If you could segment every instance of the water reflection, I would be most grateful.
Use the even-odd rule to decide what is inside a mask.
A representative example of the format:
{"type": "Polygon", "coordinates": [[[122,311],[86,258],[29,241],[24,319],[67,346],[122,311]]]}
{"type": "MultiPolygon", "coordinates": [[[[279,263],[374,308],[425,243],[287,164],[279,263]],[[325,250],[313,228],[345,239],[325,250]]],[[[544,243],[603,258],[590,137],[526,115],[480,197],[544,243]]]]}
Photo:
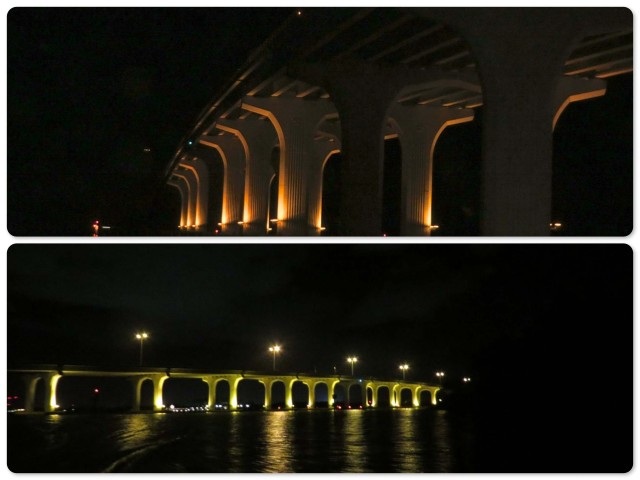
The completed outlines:
{"type": "Polygon", "coordinates": [[[293,447],[290,428],[295,412],[265,412],[263,418],[264,420],[262,432],[265,447],[264,454],[259,461],[261,472],[292,472],[291,457],[293,447]]]}
{"type": "Polygon", "coordinates": [[[473,431],[465,420],[453,413],[435,410],[397,409],[336,411],[327,409],[311,411],[265,412],[227,412],[187,415],[141,415],[9,416],[8,441],[8,459],[13,471],[28,472],[234,472],[442,472],[472,469],[469,459],[474,445],[473,431]]]}
{"type": "Polygon", "coordinates": [[[394,430],[393,434],[395,437],[392,443],[394,450],[393,457],[393,461],[395,469],[400,472],[424,472],[424,468],[422,463],[423,457],[423,450],[419,442],[417,425],[416,410],[405,409],[401,409],[397,411],[394,423],[394,430]]]}
{"type": "Polygon", "coordinates": [[[142,414],[135,415],[122,415],[117,417],[116,428],[114,432],[109,435],[110,439],[113,440],[120,450],[129,450],[138,449],[148,445],[152,438],[156,438],[156,426],[161,416],[142,414]]]}
{"type": "MultiPolygon", "coordinates": [[[[347,473],[352,473],[365,472],[370,471],[366,468],[367,462],[367,444],[364,434],[363,421],[365,413],[362,409],[349,412],[344,412],[344,423],[342,433],[344,451],[343,452],[344,466],[343,471],[347,473]]],[[[336,412],[338,416],[341,414],[336,412]]]]}
{"type": "Polygon", "coordinates": [[[453,468],[453,462],[452,439],[450,422],[448,416],[448,412],[441,410],[435,411],[433,428],[434,446],[434,466],[436,471],[441,472],[450,472],[453,468]]]}

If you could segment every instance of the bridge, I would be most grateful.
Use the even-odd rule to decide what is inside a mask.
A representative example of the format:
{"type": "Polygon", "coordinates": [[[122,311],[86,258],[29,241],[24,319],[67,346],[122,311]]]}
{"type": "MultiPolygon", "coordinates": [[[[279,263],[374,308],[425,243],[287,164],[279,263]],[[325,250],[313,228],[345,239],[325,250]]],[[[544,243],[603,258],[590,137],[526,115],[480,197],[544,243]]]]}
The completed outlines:
{"type": "Polygon", "coordinates": [[[329,159],[339,155],[339,226],[333,235],[381,236],[384,141],[397,137],[401,146],[401,234],[414,236],[429,235],[436,226],[432,219],[433,154],[439,137],[447,127],[473,121],[478,108],[483,107],[482,156],[481,231],[483,235],[549,235],[551,223],[552,137],[557,120],[570,103],[606,95],[606,79],[632,71],[632,13],[626,8],[307,8],[296,11],[250,55],[198,117],[192,129],[185,135],[165,173],[167,184],[178,189],[181,199],[181,231],[241,235],[320,235],[323,231],[323,174],[329,159]],[[211,170],[222,163],[223,177],[215,186],[211,181],[211,170]],[[212,197],[222,207],[213,212],[212,197]]]}
{"type": "Polygon", "coordinates": [[[244,380],[252,380],[262,383],[265,391],[263,407],[271,408],[273,386],[277,383],[284,384],[285,400],[285,408],[294,408],[292,390],[295,383],[300,382],[308,387],[308,395],[307,408],[316,407],[316,390],[319,385],[326,386],[330,407],[334,403],[336,388],[339,384],[345,388],[347,405],[350,400],[350,391],[352,386],[360,387],[363,400],[369,398],[367,404],[373,408],[379,407],[379,392],[384,391],[388,394],[390,406],[399,407],[403,391],[408,390],[411,395],[411,405],[417,407],[421,405],[420,398],[422,392],[428,392],[431,404],[436,405],[436,395],[441,386],[420,382],[386,380],[339,375],[320,376],[301,373],[267,373],[251,371],[224,371],[220,372],[197,369],[140,367],[136,368],[114,369],[97,367],[70,365],[40,365],[9,369],[8,373],[20,375],[25,385],[25,411],[33,412],[35,408],[36,389],[40,381],[44,387],[44,403],[43,408],[45,412],[55,412],[59,407],[56,396],[57,385],[64,377],[119,377],[130,381],[132,411],[140,411],[142,384],[149,381],[153,384],[153,411],[162,411],[165,407],[163,400],[163,386],[169,378],[198,379],[208,385],[208,409],[213,410],[217,402],[216,388],[220,382],[226,382],[229,387],[229,408],[233,410],[238,408],[238,385],[244,380]]]}

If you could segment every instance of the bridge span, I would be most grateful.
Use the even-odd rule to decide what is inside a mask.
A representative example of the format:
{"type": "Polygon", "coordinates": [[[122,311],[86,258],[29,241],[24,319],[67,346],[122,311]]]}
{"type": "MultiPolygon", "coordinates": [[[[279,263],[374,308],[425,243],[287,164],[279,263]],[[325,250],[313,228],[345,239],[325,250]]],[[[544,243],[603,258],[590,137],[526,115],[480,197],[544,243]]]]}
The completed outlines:
{"type": "Polygon", "coordinates": [[[351,386],[356,386],[361,389],[362,399],[370,399],[366,402],[372,409],[379,406],[379,393],[385,388],[388,394],[390,407],[400,407],[402,391],[408,390],[411,394],[411,405],[419,407],[421,392],[429,392],[431,405],[436,405],[436,393],[440,390],[440,386],[422,382],[339,375],[319,375],[304,373],[289,373],[228,370],[221,371],[198,369],[142,367],[113,369],[99,367],[71,365],[38,365],[21,368],[8,369],[8,373],[20,375],[25,383],[25,411],[32,413],[35,409],[36,388],[41,381],[44,386],[44,412],[55,412],[59,407],[56,395],[57,387],[61,379],[68,377],[119,377],[127,379],[131,385],[131,411],[140,411],[142,386],[144,382],[151,381],[153,385],[153,411],[162,411],[165,407],[163,400],[163,386],[169,378],[200,379],[208,385],[208,409],[213,410],[217,402],[216,395],[216,388],[220,382],[227,382],[229,389],[229,408],[233,410],[238,409],[238,386],[242,380],[252,380],[262,383],[265,391],[263,407],[272,408],[272,387],[279,382],[284,385],[285,397],[285,408],[294,408],[292,392],[293,386],[297,381],[308,387],[308,408],[314,408],[316,404],[316,386],[326,385],[330,407],[334,405],[336,388],[339,384],[346,390],[346,403],[349,403],[351,386]]]}

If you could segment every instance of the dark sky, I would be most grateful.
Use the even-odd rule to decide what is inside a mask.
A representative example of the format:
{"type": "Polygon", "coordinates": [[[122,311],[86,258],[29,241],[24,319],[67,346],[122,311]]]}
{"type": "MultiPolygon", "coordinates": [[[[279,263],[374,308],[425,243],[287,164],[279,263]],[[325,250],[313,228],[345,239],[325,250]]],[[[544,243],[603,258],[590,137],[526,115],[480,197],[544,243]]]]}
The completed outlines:
{"type": "MultiPolygon", "coordinates": [[[[20,8],[9,11],[8,22],[8,230],[14,235],[90,235],[94,219],[116,226],[121,234],[165,234],[166,225],[175,225],[179,196],[170,187],[161,188],[162,172],[200,113],[252,51],[295,10],[288,8],[75,8],[20,8]]],[[[627,235],[632,229],[632,74],[609,79],[607,96],[570,106],[560,119],[555,134],[553,220],[562,222],[564,235],[627,235]]],[[[435,151],[434,196],[434,221],[441,226],[440,235],[478,235],[481,209],[481,140],[482,112],[479,108],[474,122],[445,130],[435,151]]],[[[399,228],[400,172],[397,152],[385,166],[383,231],[394,235],[399,228]]],[[[326,219],[330,225],[336,198],[326,198],[326,219]]],[[[331,171],[325,181],[330,194],[332,189],[331,171]]]]}
{"type": "Polygon", "coordinates": [[[294,10],[287,8],[34,8],[14,8],[8,14],[9,210],[9,231],[16,235],[84,235],[96,217],[117,226],[148,217],[163,171],[200,112],[247,57],[294,10]]]}

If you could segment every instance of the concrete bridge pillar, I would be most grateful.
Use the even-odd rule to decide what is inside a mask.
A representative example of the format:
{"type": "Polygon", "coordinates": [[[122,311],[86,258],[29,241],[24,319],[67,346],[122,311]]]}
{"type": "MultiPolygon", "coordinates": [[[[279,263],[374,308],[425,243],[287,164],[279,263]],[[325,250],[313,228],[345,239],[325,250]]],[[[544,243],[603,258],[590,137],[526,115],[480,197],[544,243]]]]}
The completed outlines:
{"type": "Polygon", "coordinates": [[[315,141],[315,154],[313,158],[309,169],[308,186],[308,214],[310,229],[309,234],[314,235],[320,235],[322,228],[322,200],[323,178],[323,172],[327,161],[332,154],[339,152],[341,147],[338,138],[331,136],[315,141]]]}
{"type": "Polygon", "coordinates": [[[191,228],[195,227],[197,220],[197,182],[194,173],[180,166],[173,174],[175,176],[181,178],[187,187],[188,200],[187,205],[187,220],[186,227],[191,228]]]}
{"type": "Polygon", "coordinates": [[[482,80],[483,106],[483,204],[482,235],[509,236],[515,235],[536,236],[550,235],[549,225],[551,220],[552,168],[552,129],[558,106],[555,99],[563,73],[564,63],[580,40],[587,36],[633,27],[632,11],[622,8],[555,8],[551,10],[542,8],[476,8],[472,15],[464,15],[452,8],[425,8],[414,10],[420,15],[443,22],[459,31],[471,47],[482,80]],[[539,48],[544,44],[551,48],[539,48]]]}
{"type": "Polygon", "coordinates": [[[400,406],[401,396],[401,389],[399,384],[394,384],[390,391],[391,398],[391,402],[390,402],[393,407],[398,407],[400,406]]]}
{"type": "Polygon", "coordinates": [[[414,407],[419,407],[420,405],[420,393],[422,389],[422,387],[418,386],[413,389],[412,390],[412,403],[414,407]]]}
{"type": "Polygon", "coordinates": [[[305,382],[308,388],[309,393],[308,398],[308,407],[310,408],[314,408],[315,406],[315,390],[316,382],[310,380],[305,382]]]}
{"type": "Polygon", "coordinates": [[[318,126],[324,118],[335,112],[331,103],[325,100],[310,101],[293,98],[272,97],[268,98],[246,97],[242,105],[243,109],[265,116],[271,121],[277,133],[280,146],[280,151],[277,234],[282,235],[306,235],[308,230],[308,170],[315,154],[314,140],[313,136],[318,126]]]}
{"type": "Polygon", "coordinates": [[[43,377],[45,390],[45,412],[51,412],[55,411],[58,406],[56,396],[58,380],[63,376],[57,373],[49,373],[43,377]]]}
{"type": "Polygon", "coordinates": [[[187,163],[185,158],[179,165],[178,173],[186,176],[190,187],[190,204],[192,224],[189,226],[196,228],[200,227],[202,224],[202,205],[203,199],[201,193],[200,179],[194,166],[187,163]]]}
{"type": "Polygon", "coordinates": [[[244,378],[241,376],[237,376],[226,379],[228,380],[230,391],[230,398],[229,405],[230,409],[237,409],[238,404],[237,393],[238,383],[244,378]]]}
{"type": "Polygon", "coordinates": [[[199,143],[206,146],[216,149],[222,158],[224,169],[223,192],[221,222],[221,230],[223,234],[236,235],[242,233],[241,224],[243,216],[243,205],[245,173],[245,165],[244,150],[240,141],[235,136],[227,135],[222,136],[204,136],[200,138],[199,143]]]}
{"type": "Polygon", "coordinates": [[[401,226],[401,235],[412,236],[426,236],[430,235],[432,223],[432,196],[433,154],[437,140],[446,127],[472,121],[474,117],[474,110],[424,106],[403,106],[396,103],[389,112],[392,121],[397,128],[402,149],[401,212],[402,221],[401,226]]]}
{"type": "Polygon", "coordinates": [[[292,395],[292,389],[293,383],[297,382],[297,378],[292,380],[284,382],[285,388],[285,401],[286,407],[291,408],[295,407],[294,406],[292,395]]]}
{"type": "Polygon", "coordinates": [[[207,223],[209,196],[209,176],[208,169],[204,161],[195,157],[187,156],[179,165],[183,168],[192,172],[195,177],[196,190],[195,223],[196,227],[200,229],[204,228],[207,223]]]}
{"type": "Polygon", "coordinates": [[[209,410],[212,411],[215,409],[216,399],[216,391],[217,381],[216,377],[210,376],[202,377],[202,381],[206,383],[208,387],[208,400],[207,405],[209,410]]]}
{"type": "Polygon", "coordinates": [[[264,385],[265,389],[265,393],[264,406],[266,409],[270,409],[272,405],[272,386],[273,382],[270,380],[265,380],[260,380],[260,382],[264,385]]]}
{"type": "Polygon", "coordinates": [[[270,122],[250,119],[239,120],[219,119],[216,124],[216,128],[236,135],[241,142],[245,153],[246,163],[246,170],[244,194],[243,235],[265,235],[269,226],[269,205],[271,180],[275,174],[271,162],[271,156],[277,141],[277,135],[270,122]]]}
{"type": "Polygon", "coordinates": [[[42,378],[40,375],[25,375],[22,377],[25,387],[25,400],[24,407],[26,412],[33,412],[35,409],[35,394],[38,381],[42,378]]]}
{"type": "Polygon", "coordinates": [[[188,210],[188,192],[187,187],[182,178],[174,175],[169,179],[168,184],[174,187],[179,191],[181,200],[181,209],[180,222],[179,226],[184,228],[187,224],[188,210]]]}

